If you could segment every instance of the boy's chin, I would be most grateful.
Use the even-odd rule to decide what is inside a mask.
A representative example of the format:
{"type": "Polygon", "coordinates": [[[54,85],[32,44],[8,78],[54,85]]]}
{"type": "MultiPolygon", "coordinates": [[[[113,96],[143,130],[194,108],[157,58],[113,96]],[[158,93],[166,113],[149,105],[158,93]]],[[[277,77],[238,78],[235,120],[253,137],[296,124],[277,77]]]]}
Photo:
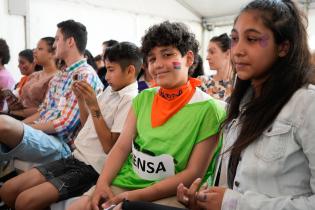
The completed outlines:
{"type": "Polygon", "coordinates": [[[118,91],[122,89],[121,87],[110,85],[112,90],[114,91],[118,91]]]}

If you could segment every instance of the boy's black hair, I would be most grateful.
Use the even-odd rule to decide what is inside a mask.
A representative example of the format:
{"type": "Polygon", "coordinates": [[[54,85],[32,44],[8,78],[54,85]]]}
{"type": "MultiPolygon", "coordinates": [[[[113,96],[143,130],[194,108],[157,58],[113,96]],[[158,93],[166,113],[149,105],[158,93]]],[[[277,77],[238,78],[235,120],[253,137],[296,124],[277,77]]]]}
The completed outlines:
{"type": "Polygon", "coordinates": [[[108,46],[106,47],[111,47],[119,43],[118,41],[112,39],[110,40],[105,41],[101,44],[108,46]]]}
{"type": "Polygon", "coordinates": [[[4,39],[0,38],[0,61],[2,65],[3,65],[7,64],[10,60],[10,52],[9,47],[4,39]]]}
{"type": "Polygon", "coordinates": [[[64,37],[64,40],[68,38],[73,37],[75,41],[78,51],[83,55],[87,44],[87,32],[86,28],[82,23],[74,21],[75,20],[67,20],[57,24],[57,26],[61,31],[64,37]]]}
{"type": "Polygon", "coordinates": [[[106,49],[106,51],[104,55],[104,60],[107,60],[111,62],[115,62],[119,64],[123,71],[124,70],[130,65],[134,66],[136,70],[136,77],[139,72],[142,64],[143,56],[139,48],[134,44],[130,42],[121,42],[119,43],[106,49]]]}
{"type": "Polygon", "coordinates": [[[196,57],[198,53],[199,47],[198,41],[196,39],[194,34],[190,32],[185,24],[181,23],[170,23],[169,21],[165,21],[160,24],[154,25],[148,30],[142,39],[142,52],[146,58],[148,54],[155,46],[173,46],[179,50],[182,56],[186,55],[186,53],[190,50],[193,52],[195,57],[196,57]]]}

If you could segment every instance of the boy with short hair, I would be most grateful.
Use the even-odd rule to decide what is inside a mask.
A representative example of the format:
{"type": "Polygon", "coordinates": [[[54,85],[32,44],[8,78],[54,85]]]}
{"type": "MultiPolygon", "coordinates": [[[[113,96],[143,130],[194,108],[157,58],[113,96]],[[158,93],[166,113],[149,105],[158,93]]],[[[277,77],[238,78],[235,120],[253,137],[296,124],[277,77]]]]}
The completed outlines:
{"type": "Polygon", "coordinates": [[[224,109],[213,99],[197,87],[201,82],[188,76],[188,71],[198,50],[198,45],[195,37],[183,23],[171,23],[167,21],[149,28],[142,40],[142,51],[148,62],[148,69],[158,87],[147,89],[143,91],[134,99],[126,120],[126,126],[108,156],[101,174],[94,189],[92,188],[79,199],[72,203],[68,210],[92,210],[107,208],[113,204],[120,204],[124,199],[134,200],[157,201],[178,206],[175,198],[169,198],[175,194],[179,183],[191,184],[196,177],[203,177],[207,170],[213,153],[216,147],[220,125],[225,115],[224,109]]]}
{"type": "Polygon", "coordinates": [[[136,78],[142,64],[142,55],[138,47],[131,43],[127,42],[122,42],[108,49],[105,55],[105,63],[108,70],[106,78],[110,85],[98,99],[90,85],[83,81],[76,81],[73,86],[73,90],[77,98],[80,109],[80,117],[83,127],[74,142],[76,148],[73,152],[71,157],[40,166],[16,177],[4,184],[1,191],[2,199],[11,207],[27,209],[45,209],[52,203],[80,195],[95,184],[103,165],[107,155],[117,139],[121,132],[128,112],[130,108],[132,99],[137,95],[138,89],[136,78]]]}

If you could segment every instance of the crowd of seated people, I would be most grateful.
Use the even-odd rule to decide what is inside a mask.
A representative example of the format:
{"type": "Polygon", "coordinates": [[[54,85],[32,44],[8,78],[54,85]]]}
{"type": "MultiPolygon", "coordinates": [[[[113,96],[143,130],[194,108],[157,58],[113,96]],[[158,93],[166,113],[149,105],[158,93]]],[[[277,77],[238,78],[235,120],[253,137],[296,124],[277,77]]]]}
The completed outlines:
{"type": "Polygon", "coordinates": [[[141,47],[130,42],[109,40],[102,43],[103,53],[94,57],[87,49],[87,29],[82,23],[72,20],[63,21],[57,24],[55,38],[45,37],[39,40],[34,50],[22,50],[19,55],[19,66],[22,76],[20,82],[16,85],[10,72],[5,66],[10,60],[9,47],[4,39],[0,39],[0,173],[4,164],[16,159],[31,163],[33,167],[5,181],[0,187],[0,209],[33,210],[49,209],[52,204],[74,198],[67,210],[90,210],[113,209],[136,210],[149,209],[172,210],[188,209],[195,210],[251,210],[274,209],[285,210],[314,209],[315,152],[315,119],[311,113],[315,112],[315,64],[308,46],[304,14],[293,0],[253,0],[244,7],[236,17],[231,31],[211,38],[207,50],[207,58],[210,69],[216,71],[216,75],[208,75],[203,68],[202,57],[198,54],[200,46],[194,35],[184,23],[166,21],[150,26],[141,39],[141,47]],[[41,66],[41,70],[36,72],[36,65],[41,66]]]}

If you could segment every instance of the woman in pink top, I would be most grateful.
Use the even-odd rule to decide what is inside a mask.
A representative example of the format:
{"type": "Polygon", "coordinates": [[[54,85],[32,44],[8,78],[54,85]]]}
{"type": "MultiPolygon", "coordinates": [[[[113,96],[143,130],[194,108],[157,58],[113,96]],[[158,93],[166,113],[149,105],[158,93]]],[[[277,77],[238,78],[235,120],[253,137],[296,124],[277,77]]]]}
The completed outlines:
{"type": "Polygon", "coordinates": [[[41,39],[38,43],[36,48],[34,51],[34,60],[36,64],[43,66],[43,71],[35,72],[30,75],[29,76],[28,80],[22,88],[20,96],[17,101],[12,100],[12,98],[7,98],[10,110],[9,114],[21,117],[27,117],[35,113],[45,97],[50,79],[57,73],[57,69],[55,60],[54,55],[54,51],[53,47],[54,39],[53,37],[46,37],[41,39]]]}
{"type": "Polygon", "coordinates": [[[0,111],[2,111],[4,107],[4,102],[5,94],[6,93],[1,90],[8,89],[12,89],[15,83],[13,78],[9,71],[6,70],[4,66],[4,65],[8,63],[10,59],[10,55],[9,48],[5,40],[0,38],[0,111]]]}

